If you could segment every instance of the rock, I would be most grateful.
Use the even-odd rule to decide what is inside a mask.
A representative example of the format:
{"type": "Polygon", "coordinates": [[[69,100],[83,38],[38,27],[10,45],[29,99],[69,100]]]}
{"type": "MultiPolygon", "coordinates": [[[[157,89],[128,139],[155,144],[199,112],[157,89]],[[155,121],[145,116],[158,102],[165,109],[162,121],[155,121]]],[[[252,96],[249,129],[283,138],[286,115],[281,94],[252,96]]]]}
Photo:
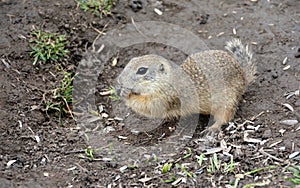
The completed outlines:
{"type": "Polygon", "coordinates": [[[197,18],[197,20],[199,23],[200,24],[206,24],[208,20],[209,16],[208,14],[202,14],[202,16],[201,14],[199,18],[197,18]]]}
{"type": "Polygon", "coordinates": [[[139,10],[143,9],[144,6],[145,8],[146,2],[145,0],[130,0],[129,3],[129,7],[135,12],[139,11],[139,10]]]}
{"type": "Polygon", "coordinates": [[[275,79],[278,78],[278,74],[277,71],[273,71],[272,73],[272,77],[275,79]]]}
{"type": "Polygon", "coordinates": [[[197,12],[199,11],[193,11],[193,13],[196,19],[197,23],[202,24],[206,24],[208,20],[209,16],[209,14],[208,14],[203,11],[197,12]]]}
{"type": "Polygon", "coordinates": [[[270,138],[272,135],[272,131],[270,129],[266,129],[268,130],[265,130],[262,136],[262,138],[270,138]]]}

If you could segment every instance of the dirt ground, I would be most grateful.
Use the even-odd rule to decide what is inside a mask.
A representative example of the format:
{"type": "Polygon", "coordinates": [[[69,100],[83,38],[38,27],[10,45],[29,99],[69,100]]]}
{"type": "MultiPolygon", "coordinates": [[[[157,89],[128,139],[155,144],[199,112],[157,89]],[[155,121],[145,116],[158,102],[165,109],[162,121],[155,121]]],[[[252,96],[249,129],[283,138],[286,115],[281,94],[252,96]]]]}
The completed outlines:
{"type": "MultiPolygon", "coordinates": [[[[256,183],[265,187],[287,187],[294,186],[288,179],[294,175],[286,168],[299,165],[300,140],[300,99],[299,94],[287,95],[300,90],[300,0],[236,0],[226,1],[208,0],[198,1],[142,0],[116,1],[111,16],[100,18],[88,12],[82,11],[74,0],[57,1],[0,0],[0,77],[1,81],[0,100],[0,187],[169,187],[173,186],[188,187],[234,187],[234,183],[238,181],[237,187],[256,183]],[[224,140],[227,144],[227,153],[223,151],[217,152],[219,159],[223,162],[229,163],[232,154],[235,167],[232,172],[217,170],[211,173],[207,170],[210,165],[209,161],[204,161],[204,165],[199,166],[196,156],[206,152],[196,132],[193,139],[177,152],[169,161],[175,161],[184,166],[194,177],[189,177],[182,169],[174,165],[168,173],[161,173],[162,163],[136,167],[130,166],[122,172],[123,164],[102,160],[93,160],[85,157],[85,149],[90,145],[85,139],[81,131],[71,117],[66,117],[60,120],[55,113],[46,113],[42,101],[44,92],[56,88],[62,77],[55,64],[32,65],[33,59],[30,55],[29,37],[33,26],[49,32],[65,34],[70,42],[68,48],[71,52],[67,60],[63,62],[66,69],[75,71],[82,58],[87,58],[92,45],[97,36],[102,37],[101,32],[108,33],[114,29],[122,28],[125,24],[132,23],[133,18],[135,22],[146,21],[161,21],[174,24],[191,31],[201,38],[210,49],[223,49],[225,42],[234,37],[239,38],[244,42],[250,44],[254,52],[258,70],[256,82],[250,86],[241,103],[232,124],[228,129],[224,128],[224,140]],[[166,183],[173,175],[179,181],[174,184],[166,183]],[[296,120],[299,122],[288,126],[283,120],[296,120]],[[163,11],[162,16],[154,12],[155,8],[163,11]],[[260,167],[265,169],[252,172],[260,167]],[[40,141],[35,140],[38,134],[40,141]]],[[[111,82],[120,72],[131,57],[149,53],[153,48],[165,50],[171,60],[180,61],[187,56],[177,54],[176,50],[155,44],[143,46],[134,46],[118,53],[119,64],[115,67],[107,65],[98,80],[95,106],[101,104],[108,106],[107,115],[112,116],[113,106],[108,97],[99,95],[102,90],[108,88],[111,82]]],[[[169,134],[166,126],[151,133],[154,135],[169,134]]],[[[133,115],[137,124],[146,124],[142,117],[133,115]]],[[[99,125],[113,126],[104,118],[100,118],[99,125]]],[[[116,135],[128,135],[129,133],[122,129],[116,135]]],[[[136,137],[130,137],[130,144],[133,144],[136,137]]],[[[206,154],[207,159],[213,154],[206,154]]]]}

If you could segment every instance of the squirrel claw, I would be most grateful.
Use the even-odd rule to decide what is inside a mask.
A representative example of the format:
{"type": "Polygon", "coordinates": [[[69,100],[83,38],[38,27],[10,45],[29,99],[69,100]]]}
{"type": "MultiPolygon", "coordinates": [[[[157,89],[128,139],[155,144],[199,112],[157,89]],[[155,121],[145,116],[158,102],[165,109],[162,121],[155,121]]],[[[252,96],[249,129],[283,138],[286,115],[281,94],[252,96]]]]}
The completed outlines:
{"type": "Polygon", "coordinates": [[[212,126],[213,127],[209,127],[200,133],[201,137],[209,143],[214,143],[221,137],[222,133],[221,129],[217,128],[212,126]]]}

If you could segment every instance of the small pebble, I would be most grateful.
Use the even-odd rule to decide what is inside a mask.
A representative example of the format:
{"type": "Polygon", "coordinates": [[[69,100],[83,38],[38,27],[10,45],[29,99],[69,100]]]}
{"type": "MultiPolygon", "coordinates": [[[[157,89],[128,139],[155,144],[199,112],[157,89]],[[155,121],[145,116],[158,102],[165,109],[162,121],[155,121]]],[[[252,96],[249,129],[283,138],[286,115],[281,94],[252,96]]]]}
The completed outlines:
{"type": "Polygon", "coordinates": [[[41,162],[39,163],[44,164],[46,163],[46,158],[42,158],[41,162]]]}
{"type": "Polygon", "coordinates": [[[112,62],[112,65],[113,67],[117,65],[118,59],[116,58],[114,58],[112,62]]]}
{"type": "Polygon", "coordinates": [[[129,7],[135,12],[139,11],[139,10],[143,9],[143,8],[146,4],[146,0],[130,0],[129,3],[129,7]]]}
{"type": "Polygon", "coordinates": [[[278,74],[277,71],[273,71],[272,74],[273,79],[274,79],[278,78],[278,74]]]}
{"type": "Polygon", "coordinates": [[[115,131],[115,127],[114,129],[112,126],[108,126],[104,128],[103,131],[103,132],[107,134],[111,132],[115,131]]]}
{"type": "Polygon", "coordinates": [[[40,141],[40,137],[37,135],[34,136],[37,143],[41,142],[40,141]]]}
{"type": "Polygon", "coordinates": [[[99,113],[102,113],[104,110],[104,106],[102,104],[98,106],[99,113]]]}
{"type": "Polygon", "coordinates": [[[290,65],[288,65],[282,69],[284,70],[284,71],[289,69],[290,67],[290,65]]]}
{"type": "Polygon", "coordinates": [[[108,115],[109,114],[103,113],[100,115],[104,118],[108,118],[110,116],[108,115]]]}
{"type": "Polygon", "coordinates": [[[268,130],[265,130],[262,136],[262,138],[268,138],[272,137],[272,131],[270,129],[266,129],[268,130]]]}
{"type": "Polygon", "coordinates": [[[282,151],[283,151],[287,148],[283,146],[284,147],[279,147],[278,149],[282,151]]]}
{"type": "Polygon", "coordinates": [[[148,154],[144,154],[144,156],[148,161],[151,157],[152,156],[148,154]]]}
{"type": "Polygon", "coordinates": [[[137,130],[131,130],[131,133],[135,135],[139,135],[141,132],[137,130]]]}
{"type": "Polygon", "coordinates": [[[119,169],[121,173],[124,173],[128,167],[126,164],[125,166],[123,166],[119,169]]]}

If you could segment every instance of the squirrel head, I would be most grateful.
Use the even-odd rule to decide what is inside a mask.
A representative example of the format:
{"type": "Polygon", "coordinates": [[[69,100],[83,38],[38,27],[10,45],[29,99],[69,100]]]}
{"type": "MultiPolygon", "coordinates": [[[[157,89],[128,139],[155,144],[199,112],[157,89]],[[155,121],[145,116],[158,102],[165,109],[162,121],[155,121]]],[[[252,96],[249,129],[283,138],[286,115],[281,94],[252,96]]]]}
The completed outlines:
{"type": "Polygon", "coordinates": [[[132,58],[121,73],[117,79],[119,92],[121,97],[128,98],[130,94],[141,95],[150,95],[157,92],[155,90],[157,82],[166,81],[172,75],[170,74],[171,68],[171,63],[163,57],[156,55],[153,54],[132,58]]]}
{"type": "MultiPolygon", "coordinates": [[[[118,84],[117,89],[118,93],[125,101],[126,105],[136,112],[145,116],[154,118],[155,117],[163,118],[169,116],[169,111],[175,108],[180,108],[180,102],[177,97],[172,97],[176,91],[172,83],[174,80],[174,75],[177,77],[178,75],[174,74],[174,71],[175,64],[160,56],[156,55],[146,55],[131,59],[117,79],[118,84]]],[[[179,94],[175,94],[176,96],[179,94]]]]}

